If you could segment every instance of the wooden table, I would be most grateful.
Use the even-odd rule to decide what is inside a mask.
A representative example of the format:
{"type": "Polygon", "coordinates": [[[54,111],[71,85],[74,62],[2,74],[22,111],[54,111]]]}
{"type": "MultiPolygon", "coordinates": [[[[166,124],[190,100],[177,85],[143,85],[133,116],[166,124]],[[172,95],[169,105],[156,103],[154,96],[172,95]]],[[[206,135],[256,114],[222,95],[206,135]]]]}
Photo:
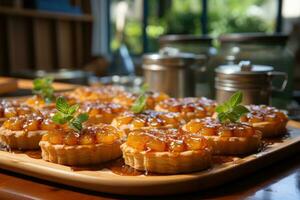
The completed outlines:
{"type": "MultiPolygon", "coordinates": [[[[223,186],[206,191],[200,191],[197,193],[193,193],[173,196],[167,198],[176,199],[225,199],[242,199],[246,198],[255,199],[282,199],[286,200],[295,199],[300,199],[300,155],[292,155],[291,157],[276,163],[269,167],[265,168],[254,174],[250,174],[246,177],[234,181],[223,186]]],[[[0,199],[82,199],[125,199],[130,197],[124,196],[107,194],[84,190],[53,183],[22,175],[2,170],[1,169],[0,178],[0,199]]],[[[142,197],[131,197],[130,198],[139,199],[142,197]]]]}
{"type": "MultiPolygon", "coordinates": [[[[24,79],[11,78],[5,77],[1,77],[0,75],[0,80],[11,79],[16,81],[17,82],[17,86],[14,91],[13,89],[11,92],[7,93],[0,92],[0,96],[2,97],[19,96],[23,96],[30,95],[32,94],[33,82],[32,80],[24,79]]],[[[73,89],[79,86],[80,85],[71,84],[67,83],[55,82],[53,84],[55,91],[65,91],[73,89]]],[[[1,87],[0,89],[1,91],[1,87]]]]}

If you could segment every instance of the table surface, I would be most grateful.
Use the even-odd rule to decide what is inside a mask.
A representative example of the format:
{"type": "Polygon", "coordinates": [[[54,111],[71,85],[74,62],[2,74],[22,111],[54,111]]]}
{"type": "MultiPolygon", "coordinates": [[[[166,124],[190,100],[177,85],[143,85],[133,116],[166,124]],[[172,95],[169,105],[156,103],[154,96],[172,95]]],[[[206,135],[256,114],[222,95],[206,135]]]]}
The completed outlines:
{"type": "MultiPolygon", "coordinates": [[[[218,199],[222,200],[233,199],[266,199],[270,200],[277,199],[283,199],[287,200],[294,199],[300,199],[300,153],[289,157],[270,166],[262,169],[255,173],[250,174],[247,176],[216,188],[204,191],[200,191],[196,193],[192,193],[173,196],[166,196],[165,199],[218,199]]],[[[58,184],[19,174],[0,169],[0,199],[83,199],[125,199],[130,197],[128,196],[124,196],[100,193],[76,188],[58,184]]],[[[30,83],[26,81],[21,81],[26,89],[31,87],[30,83]]],[[[65,84],[67,85],[62,84],[64,89],[69,87],[71,85],[65,84]]],[[[129,198],[140,199],[140,197],[131,197],[129,198]]]]}
{"type": "MultiPolygon", "coordinates": [[[[279,162],[275,163],[271,166],[262,169],[255,173],[250,174],[247,176],[216,188],[204,191],[200,191],[196,193],[191,193],[173,196],[167,196],[163,198],[170,199],[218,199],[222,200],[233,199],[266,199],[270,200],[275,199],[283,199],[287,200],[294,199],[300,199],[300,155],[296,154],[279,162]]],[[[0,199],[81,199],[126,199],[130,196],[113,195],[90,191],[53,183],[23,175],[18,174],[7,171],[1,170],[0,177],[0,199]]],[[[134,199],[140,199],[140,197],[130,197],[134,199]]],[[[151,197],[145,198],[142,199],[151,199],[151,197]]]]}
{"type": "MultiPolygon", "coordinates": [[[[13,79],[17,81],[17,90],[9,93],[3,94],[0,95],[1,97],[20,96],[29,95],[33,94],[31,93],[33,86],[33,81],[28,79],[13,79]]],[[[53,86],[56,92],[63,91],[65,91],[73,89],[79,86],[79,85],[70,84],[68,83],[55,82],[54,81],[53,86]]],[[[1,77],[0,75],[0,80],[6,79],[8,77],[1,77]]]]}

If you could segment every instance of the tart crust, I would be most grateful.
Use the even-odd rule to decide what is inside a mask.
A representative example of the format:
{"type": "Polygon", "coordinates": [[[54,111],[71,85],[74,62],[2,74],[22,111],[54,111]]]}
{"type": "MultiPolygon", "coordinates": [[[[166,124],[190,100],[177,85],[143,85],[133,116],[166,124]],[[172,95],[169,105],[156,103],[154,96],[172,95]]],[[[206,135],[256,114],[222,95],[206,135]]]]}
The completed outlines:
{"type": "Polygon", "coordinates": [[[117,158],[122,155],[121,149],[120,151],[121,140],[118,140],[111,144],[102,144],[80,145],[76,145],[72,146],[60,144],[52,144],[47,141],[41,141],[39,144],[41,148],[42,152],[42,157],[44,160],[59,164],[72,166],[96,164],[112,160],[117,158]]]}
{"type": "Polygon", "coordinates": [[[209,148],[202,150],[191,150],[180,152],[152,152],[140,151],[133,148],[124,143],[121,146],[125,163],[126,164],[138,170],[149,172],[159,173],[164,174],[174,174],[190,172],[198,171],[206,169],[211,166],[211,152],[209,148]]]}
{"type": "Polygon", "coordinates": [[[29,131],[27,132],[22,130],[20,131],[14,131],[1,127],[0,130],[0,144],[10,149],[29,150],[39,149],[39,143],[42,137],[47,131],[42,130],[34,131],[29,131]]]}
{"type": "Polygon", "coordinates": [[[256,131],[256,134],[251,137],[230,137],[210,136],[204,136],[208,141],[212,147],[213,151],[213,154],[222,155],[239,155],[252,153],[258,151],[261,146],[261,133],[258,131],[256,131]]]}
{"type": "Polygon", "coordinates": [[[288,120],[285,121],[280,123],[274,122],[262,122],[252,123],[252,126],[256,129],[262,132],[262,137],[266,138],[269,137],[274,137],[286,134],[287,132],[286,126],[288,121],[288,120]]]}

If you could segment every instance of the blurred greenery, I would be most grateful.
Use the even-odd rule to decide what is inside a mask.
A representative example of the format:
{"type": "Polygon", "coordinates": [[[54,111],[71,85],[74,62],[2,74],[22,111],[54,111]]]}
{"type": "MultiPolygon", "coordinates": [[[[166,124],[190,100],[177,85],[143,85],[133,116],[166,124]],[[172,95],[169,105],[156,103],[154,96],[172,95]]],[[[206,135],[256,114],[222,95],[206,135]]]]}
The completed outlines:
{"type": "MultiPolygon", "coordinates": [[[[148,39],[148,51],[158,51],[158,37],[165,34],[190,34],[201,35],[201,24],[200,20],[201,16],[201,0],[148,0],[149,8],[148,26],[146,27],[146,31],[148,39]]],[[[245,32],[270,32],[274,30],[274,21],[267,21],[260,16],[249,13],[249,8],[259,9],[270,0],[208,0],[208,30],[210,35],[217,36],[224,33],[245,32]]],[[[132,54],[141,54],[143,50],[142,33],[142,19],[141,18],[128,17],[124,35],[124,40],[132,54]]],[[[119,46],[118,42],[113,36],[111,47],[114,51],[119,46]]],[[[137,0],[127,0],[129,6],[135,4],[137,0]]],[[[112,28],[114,34],[114,25],[112,28]]]]}
{"type": "Polygon", "coordinates": [[[209,23],[208,28],[209,34],[214,35],[212,36],[217,36],[224,33],[245,32],[270,32],[274,30],[274,25],[272,22],[264,20],[262,17],[255,15],[249,13],[249,8],[258,8],[263,6],[268,0],[242,0],[244,1],[236,0],[209,0],[209,23]]]}

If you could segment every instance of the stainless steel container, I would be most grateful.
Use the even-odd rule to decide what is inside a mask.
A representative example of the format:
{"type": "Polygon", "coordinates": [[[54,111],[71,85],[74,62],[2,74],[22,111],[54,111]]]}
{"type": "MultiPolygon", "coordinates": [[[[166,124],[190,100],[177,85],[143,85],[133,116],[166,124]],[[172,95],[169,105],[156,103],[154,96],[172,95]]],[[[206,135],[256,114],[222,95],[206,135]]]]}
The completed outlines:
{"type": "Polygon", "coordinates": [[[270,104],[271,96],[272,91],[283,91],[286,86],[288,78],[287,73],[283,72],[276,72],[272,66],[260,65],[253,65],[248,61],[242,61],[237,65],[222,65],[215,69],[216,74],[215,81],[216,94],[216,98],[217,102],[221,103],[227,100],[234,92],[238,91],[242,91],[244,95],[243,102],[245,104],[270,104]],[[281,82],[281,87],[278,88],[272,85],[272,81],[281,82]]]}
{"type": "Polygon", "coordinates": [[[173,97],[177,97],[194,96],[195,88],[193,73],[193,65],[196,61],[196,58],[194,54],[186,53],[177,53],[171,54],[148,54],[144,55],[143,60],[143,70],[144,74],[145,82],[149,84],[150,88],[154,91],[160,91],[165,92],[173,97]]]}

